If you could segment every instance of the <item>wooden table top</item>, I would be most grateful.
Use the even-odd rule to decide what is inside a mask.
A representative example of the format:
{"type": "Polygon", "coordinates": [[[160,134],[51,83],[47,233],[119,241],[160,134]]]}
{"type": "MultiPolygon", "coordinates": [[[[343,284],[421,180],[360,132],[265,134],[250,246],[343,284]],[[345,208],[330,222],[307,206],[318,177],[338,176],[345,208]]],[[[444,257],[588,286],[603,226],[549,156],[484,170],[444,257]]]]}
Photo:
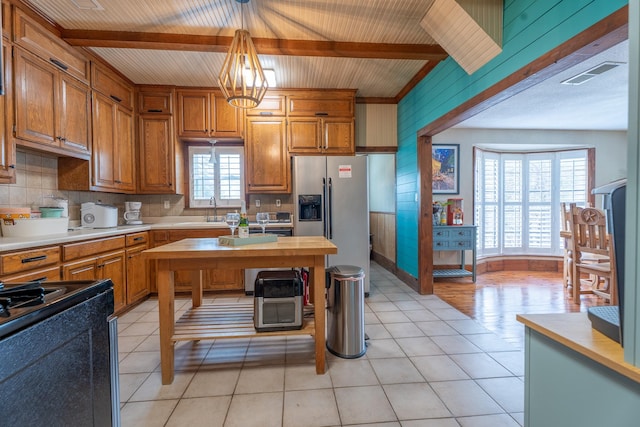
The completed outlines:
{"type": "Polygon", "coordinates": [[[143,257],[150,259],[180,259],[209,258],[213,257],[220,258],[255,257],[280,256],[278,257],[294,256],[325,255],[337,253],[337,247],[323,236],[303,236],[285,237],[281,236],[276,242],[260,243],[238,246],[228,246],[219,244],[218,238],[189,238],[143,251],[143,257]]]}
{"type": "Polygon", "coordinates": [[[517,320],[526,326],[563,345],[621,374],[636,382],[640,383],[640,367],[636,367],[624,361],[624,351],[620,344],[614,341],[592,328],[586,312],[578,313],[546,314],[537,314],[517,315],[517,320]]]}

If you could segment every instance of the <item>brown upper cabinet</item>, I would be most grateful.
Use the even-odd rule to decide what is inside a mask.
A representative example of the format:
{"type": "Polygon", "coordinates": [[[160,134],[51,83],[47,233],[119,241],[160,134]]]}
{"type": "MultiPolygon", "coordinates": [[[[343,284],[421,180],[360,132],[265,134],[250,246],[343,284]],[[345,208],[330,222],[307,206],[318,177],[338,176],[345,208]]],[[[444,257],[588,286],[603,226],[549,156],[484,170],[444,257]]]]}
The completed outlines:
{"type": "Polygon", "coordinates": [[[297,94],[288,96],[287,103],[287,113],[289,117],[308,117],[312,116],[319,117],[353,117],[355,106],[355,93],[346,92],[345,94],[319,91],[309,91],[303,94],[297,94]]]}
{"type": "Polygon", "coordinates": [[[247,133],[245,144],[245,185],[247,193],[291,193],[291,166],[286,144],[286,118],[277,117],[247,117],[246,121],[247,133]]]}
{"type": "Polygon", "coordinates": [[[183,191],[182,186],[183,177],[177,180],[178,172],[177,167],[181,165],[182,151],[175,134],[173,107],[175,95],[175,89],[170,86],[139,86],[138,105],[139,110],[138,123],[138,157],[139,161],[138,192],[148,194],[175,194],[183,191]]]}
{"type": "Polygon", "coordinates": [[[112,99],[94,91],[93,98],[93,164],[92,183],[95,190],[117,192],[135,192],[135,184],[134,161],[135,157],[134,144],[134,128],[133,113],[112,99]]]}
{"type": "Polygon", "coordinates": [[[179,89],[177,93],[178,111],[177,124],[179,137],[188,138],[205,138],[216,137],[243,138],[243,125],[244,115],[242,110],[229,105],[221,92],[209,90],[189,90],[179,89]]]}
{"type": "Polygon", "coordinates": [[[3,81],[5,86],[5,95],[0,98],[0,183],[5,184],[16,183],[16,171],[15,167],[16,161],[16,153],[11,130],[13,123],[13,105],[12,74],[11,70],[12,66],[11,57],[11,46],[3,38],[2,45],[4,62],[2,71],[4,75],[3,81]]]}
{"type": "Polygon", "coordinates": [[[172,90],[149,88],[145,88],[140,90],[138,97],[138,103],[139,107],[138,110],[139,114],[173,114],[173,99],[174,95],[172,90]]]}
{"type": "Polygon", "coordinates": [[[11,6],[8,2],[2,1],[1,10],[2,32],[3,37],[8,38],[6,39],[11,39],[11,6]]]}
{"type": "Polygon", "coordinates": [[[46,29],[28,16],[19,8],[15,8],[13,26],[14,24],[14,43],[30,51],[59,69],[85,83],[89,83],[89,60],[79,52],[52,34],[46,29]]]}
{"type": "Polygon", "coordinates": [[[15,93],[20,95],[15,97],[15,135],[19,144],[64,155],[85,158],[90,156],[90,91],[88,86],[55,66],[20,48],[14,46],[15,93]]]}
{"type": "Polygon", "coordinates": [[[92,83],[92,88],[106,96],[119,105],[132,111],[134,107],[134,89],[131,85],[111,71],[92,61],[91,67],[92,83]]]}
{"type": "Polygon", "coordinates": [[[287,97],[288,135],[288,150],[290,154],[302,154],[355,155],[355,121],[354,117],[355,105],[355,91],[309,91],[305,93],[295,93],[287,97]]]}
{"type": "Polygon", "coordinates": [[[270,93],[265,96],[260,104],[255,108],[246,110],[246,117],[259,116],[285,116],[286,112],[286,96],[281,94],[272,94],[270,93]]]}

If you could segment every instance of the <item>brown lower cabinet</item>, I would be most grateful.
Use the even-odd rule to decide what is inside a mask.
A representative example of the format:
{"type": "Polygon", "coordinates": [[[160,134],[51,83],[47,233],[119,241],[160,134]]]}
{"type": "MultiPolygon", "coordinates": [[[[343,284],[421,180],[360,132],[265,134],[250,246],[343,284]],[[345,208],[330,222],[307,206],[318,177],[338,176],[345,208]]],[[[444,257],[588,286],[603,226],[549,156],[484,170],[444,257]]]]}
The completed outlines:
{"type": "Polygon", "coordinates": [[[60,279],[60,267],[58,266],[48,268],[14,275],[2,278],[2,283],[20,283],[32,281],[40,281],[44,282],[59,281],[60,279]]]}
{"type": "Polygon", "coordinates": [[[142,245],[139,245],[126,249],[126,274],[127,282],[126,301],[128,305],[136,302],[146,297],[150,292],[148,278],[148,262],[142,258],[142,252],[150,247],[146,243],[142,245]]]}
{"type": "Polygon", "coordinates": [[[125,252],[123,248],[122,250],[112,252],[98,256],[85,258],[81,260],[63,264],[62,269],[63,280],[95,280],[108,278],[112,280],[114,292],[114,311],[116,313],[126,307],[126,281],[125,252]]]}
{"type": "MultiPolygon", "coordinates": [[[[242,269],[213,269],[204,271],[203,278],[203,289],[213,291],[237,291],[244,290],[244,275],[242,269]]],[[[158,230],[152,231],[152,243],[153,247],[159,246],[187,238],[194,238],[217,237],[230,234],[228,228],[215,229],[211,229],[188,229],[166,230],[158,230]]],[[[174,275],[174,284],[176,292],[190,292],[192,288],[190,271],[176,271],[174,275]]],[[[155,276],[156,278],[155,260],[151,264],[151,292],[157,292],[155,276]]]]}

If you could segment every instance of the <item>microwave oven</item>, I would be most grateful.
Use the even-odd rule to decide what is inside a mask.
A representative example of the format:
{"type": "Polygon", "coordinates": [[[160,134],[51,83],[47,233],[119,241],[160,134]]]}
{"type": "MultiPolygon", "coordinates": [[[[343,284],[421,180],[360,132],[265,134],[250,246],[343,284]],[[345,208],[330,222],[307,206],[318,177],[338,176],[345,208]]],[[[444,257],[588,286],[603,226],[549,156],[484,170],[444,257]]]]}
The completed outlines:
{"type": "Polygon", "coordinates": [[[295,270],[259,271],[256,277],[254,293],[254,326],[257,331],[276,331],[301,329],[303,316],[303,283],[299,272],[295,270]]]}

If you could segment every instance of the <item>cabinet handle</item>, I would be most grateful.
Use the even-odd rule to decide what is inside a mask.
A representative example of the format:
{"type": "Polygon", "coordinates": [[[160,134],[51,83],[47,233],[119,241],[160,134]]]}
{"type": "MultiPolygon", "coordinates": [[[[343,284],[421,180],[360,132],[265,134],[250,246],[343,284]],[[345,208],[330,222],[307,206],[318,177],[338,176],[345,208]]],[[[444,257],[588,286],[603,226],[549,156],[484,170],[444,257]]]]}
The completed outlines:
{"type": "Polygon", "coordinates": [[[45,260],[47,259],[47,255],[39,255],[41,256],[36,256],[28,258],[25,258],[21,260],[21,264],[22,262],[23,264],[32,262],[45,260]]]}
{"type": "Polygon", "coordinates": [[[114,95],[110,95],[110,98],[119,103],[122,102],[122,99],[114,95]]]}
{"type": "Polygon", "coordinates": [[[122,182],[119,180],[115,180],[113,181],[117,184],[121,184],[122,182]]]}
{"type": "Polygon", "coordinates": [[[260,116],[272,116],[273,114],[273,112],[260,112],[260,116]]]}
{"type": "Polygon", "coordinates": [[[9,164],[9,168],[14,169],[16,168],[15,164],[11,164],[10,166],[9,164]]]}
{"type": "Polygon", "coordinates": [[[327,116],[330,115],[326,112],[317,112],[316,111],[315,116],[327,116]]]}
{"type": "Polygon", "coordinates": [[[160,113],[163,111],[160,109],[150,109],[148,110],[147,111],[147,112],[152,113],[160,113]]]}
{"type": "Polygon", "coordinates": [[[67,69],[68,71],[68,66],[63,63],[60,61],[54,58],[50,58],[50,62],[51,62],[58,67],[66,71],[67,69]]]}
{"type": "Polygon", "coordinates": [[[132,240],[137,241],[139,241],[145,239],[142,237],[136,237],[132,240]]]}

